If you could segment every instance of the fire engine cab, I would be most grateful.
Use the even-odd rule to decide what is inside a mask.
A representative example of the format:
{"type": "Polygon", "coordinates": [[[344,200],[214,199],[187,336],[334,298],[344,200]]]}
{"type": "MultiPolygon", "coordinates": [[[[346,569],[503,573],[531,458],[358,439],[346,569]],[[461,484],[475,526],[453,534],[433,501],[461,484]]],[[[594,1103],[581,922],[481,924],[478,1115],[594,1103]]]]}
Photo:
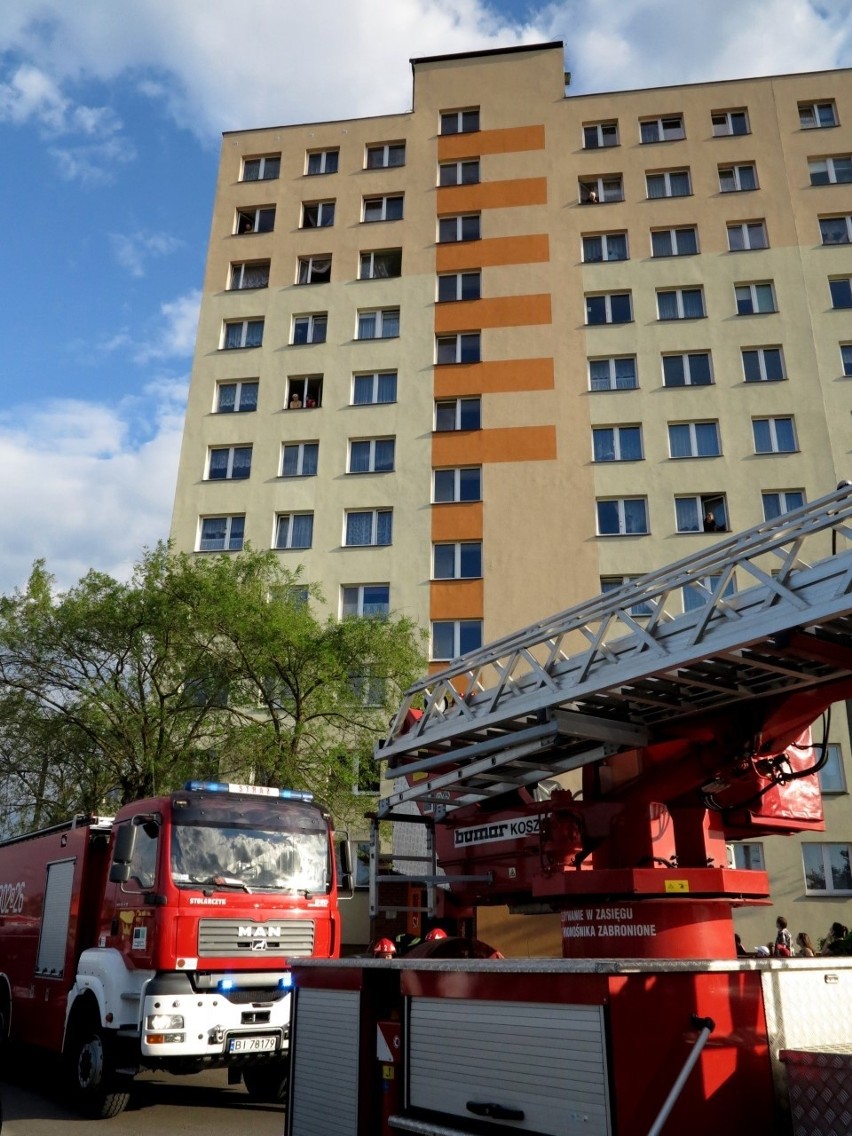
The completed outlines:
{"type": "Polygon", "coordinates": [[[142,1068],[158,1068],[181,1074],[224,1065],[257,1099],[279,1099],[288,1076],[290,959],[312,955],[337,956],[340,937],[332,832],[328,814],[301,791],[193,781],[183,790],[125,805],[114,818],[86,817],[0,843],[0,1040],[38,1046],[64,1056],[72,1094],[83,1111],[94,1117],[114,1116],[127,1104],[131,1078],[142,1068]]]}

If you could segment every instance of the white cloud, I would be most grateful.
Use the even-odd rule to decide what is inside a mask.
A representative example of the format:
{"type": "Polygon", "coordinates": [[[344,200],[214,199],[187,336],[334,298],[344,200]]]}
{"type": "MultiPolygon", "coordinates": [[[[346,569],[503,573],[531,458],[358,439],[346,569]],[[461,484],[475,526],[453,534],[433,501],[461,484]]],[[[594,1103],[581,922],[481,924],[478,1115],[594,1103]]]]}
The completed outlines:
{"type": "Polygon", "coordinates": [[[146,266],[149,261],[170,255],[183,246],[184,242],[170,234],[164,233],[138,231],[130,234],[122,233],[110,233],[109,238],[116,261],[134,277],[143,277],[146,272],[146,266]]]}
{"type": "MultiPolygon", "coordinates": [[[[103,354],[125,353],[138,365],[145,366],[154,361],[191,357],[194,348],[201,297],[200,291],[192,290],[175,300],[163,302],[160,306],[160,320],[144,330],[140,329],[133,331],[123,328],[97,346],[103,354]]],[[[83,345],[77,345],[76,349],[81,349],[83,345]]]]}

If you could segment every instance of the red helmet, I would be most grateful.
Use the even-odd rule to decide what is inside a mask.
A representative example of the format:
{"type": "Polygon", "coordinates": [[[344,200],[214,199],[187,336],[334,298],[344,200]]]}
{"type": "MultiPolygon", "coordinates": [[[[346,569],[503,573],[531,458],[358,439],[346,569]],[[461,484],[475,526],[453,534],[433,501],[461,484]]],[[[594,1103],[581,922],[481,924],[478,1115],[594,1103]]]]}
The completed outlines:
{"type": "Polygon", "coordinates": [[[396,948],[393,942],[387,938],[381,938],[374,943],[372,947],[372,952],[375,957],[380,958],[389,958],[396,954],[396,948]]]}
{"type": "Polygon", "coordinates": [[[446,931],[439,927],[436,927],[429,931],[425,937],[425,941],[431,941],[445,939],[448,937],[446,931]]]}

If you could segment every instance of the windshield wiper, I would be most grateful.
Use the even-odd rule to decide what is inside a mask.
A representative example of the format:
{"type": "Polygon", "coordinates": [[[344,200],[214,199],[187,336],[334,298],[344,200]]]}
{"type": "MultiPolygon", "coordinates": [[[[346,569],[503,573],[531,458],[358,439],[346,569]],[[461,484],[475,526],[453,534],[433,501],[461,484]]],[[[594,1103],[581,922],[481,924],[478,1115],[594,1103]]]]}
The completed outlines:
{"type": "Polygon", "coordinates": [[[218,888],[236,888],[241,889],[249,894],[253,894],[252,889],[242,880],[232,877],[220,875],[214,875],[201,878],[197,877],[190,877],[190,883],[200,885],[212,885],[218,888]]]}

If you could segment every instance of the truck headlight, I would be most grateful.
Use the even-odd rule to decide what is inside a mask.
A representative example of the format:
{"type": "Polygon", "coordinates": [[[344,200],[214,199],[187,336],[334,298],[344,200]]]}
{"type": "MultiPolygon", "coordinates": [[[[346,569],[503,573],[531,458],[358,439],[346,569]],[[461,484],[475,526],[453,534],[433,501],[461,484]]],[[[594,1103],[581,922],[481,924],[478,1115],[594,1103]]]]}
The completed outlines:
{"type": "Polygon", "coordinates": [[[146,1020],[146,1030],[158,1032],[174,1031],[184,1029],[184,1017],[180,1015],[154,1014],[148,1016],[146,1020]]]}

